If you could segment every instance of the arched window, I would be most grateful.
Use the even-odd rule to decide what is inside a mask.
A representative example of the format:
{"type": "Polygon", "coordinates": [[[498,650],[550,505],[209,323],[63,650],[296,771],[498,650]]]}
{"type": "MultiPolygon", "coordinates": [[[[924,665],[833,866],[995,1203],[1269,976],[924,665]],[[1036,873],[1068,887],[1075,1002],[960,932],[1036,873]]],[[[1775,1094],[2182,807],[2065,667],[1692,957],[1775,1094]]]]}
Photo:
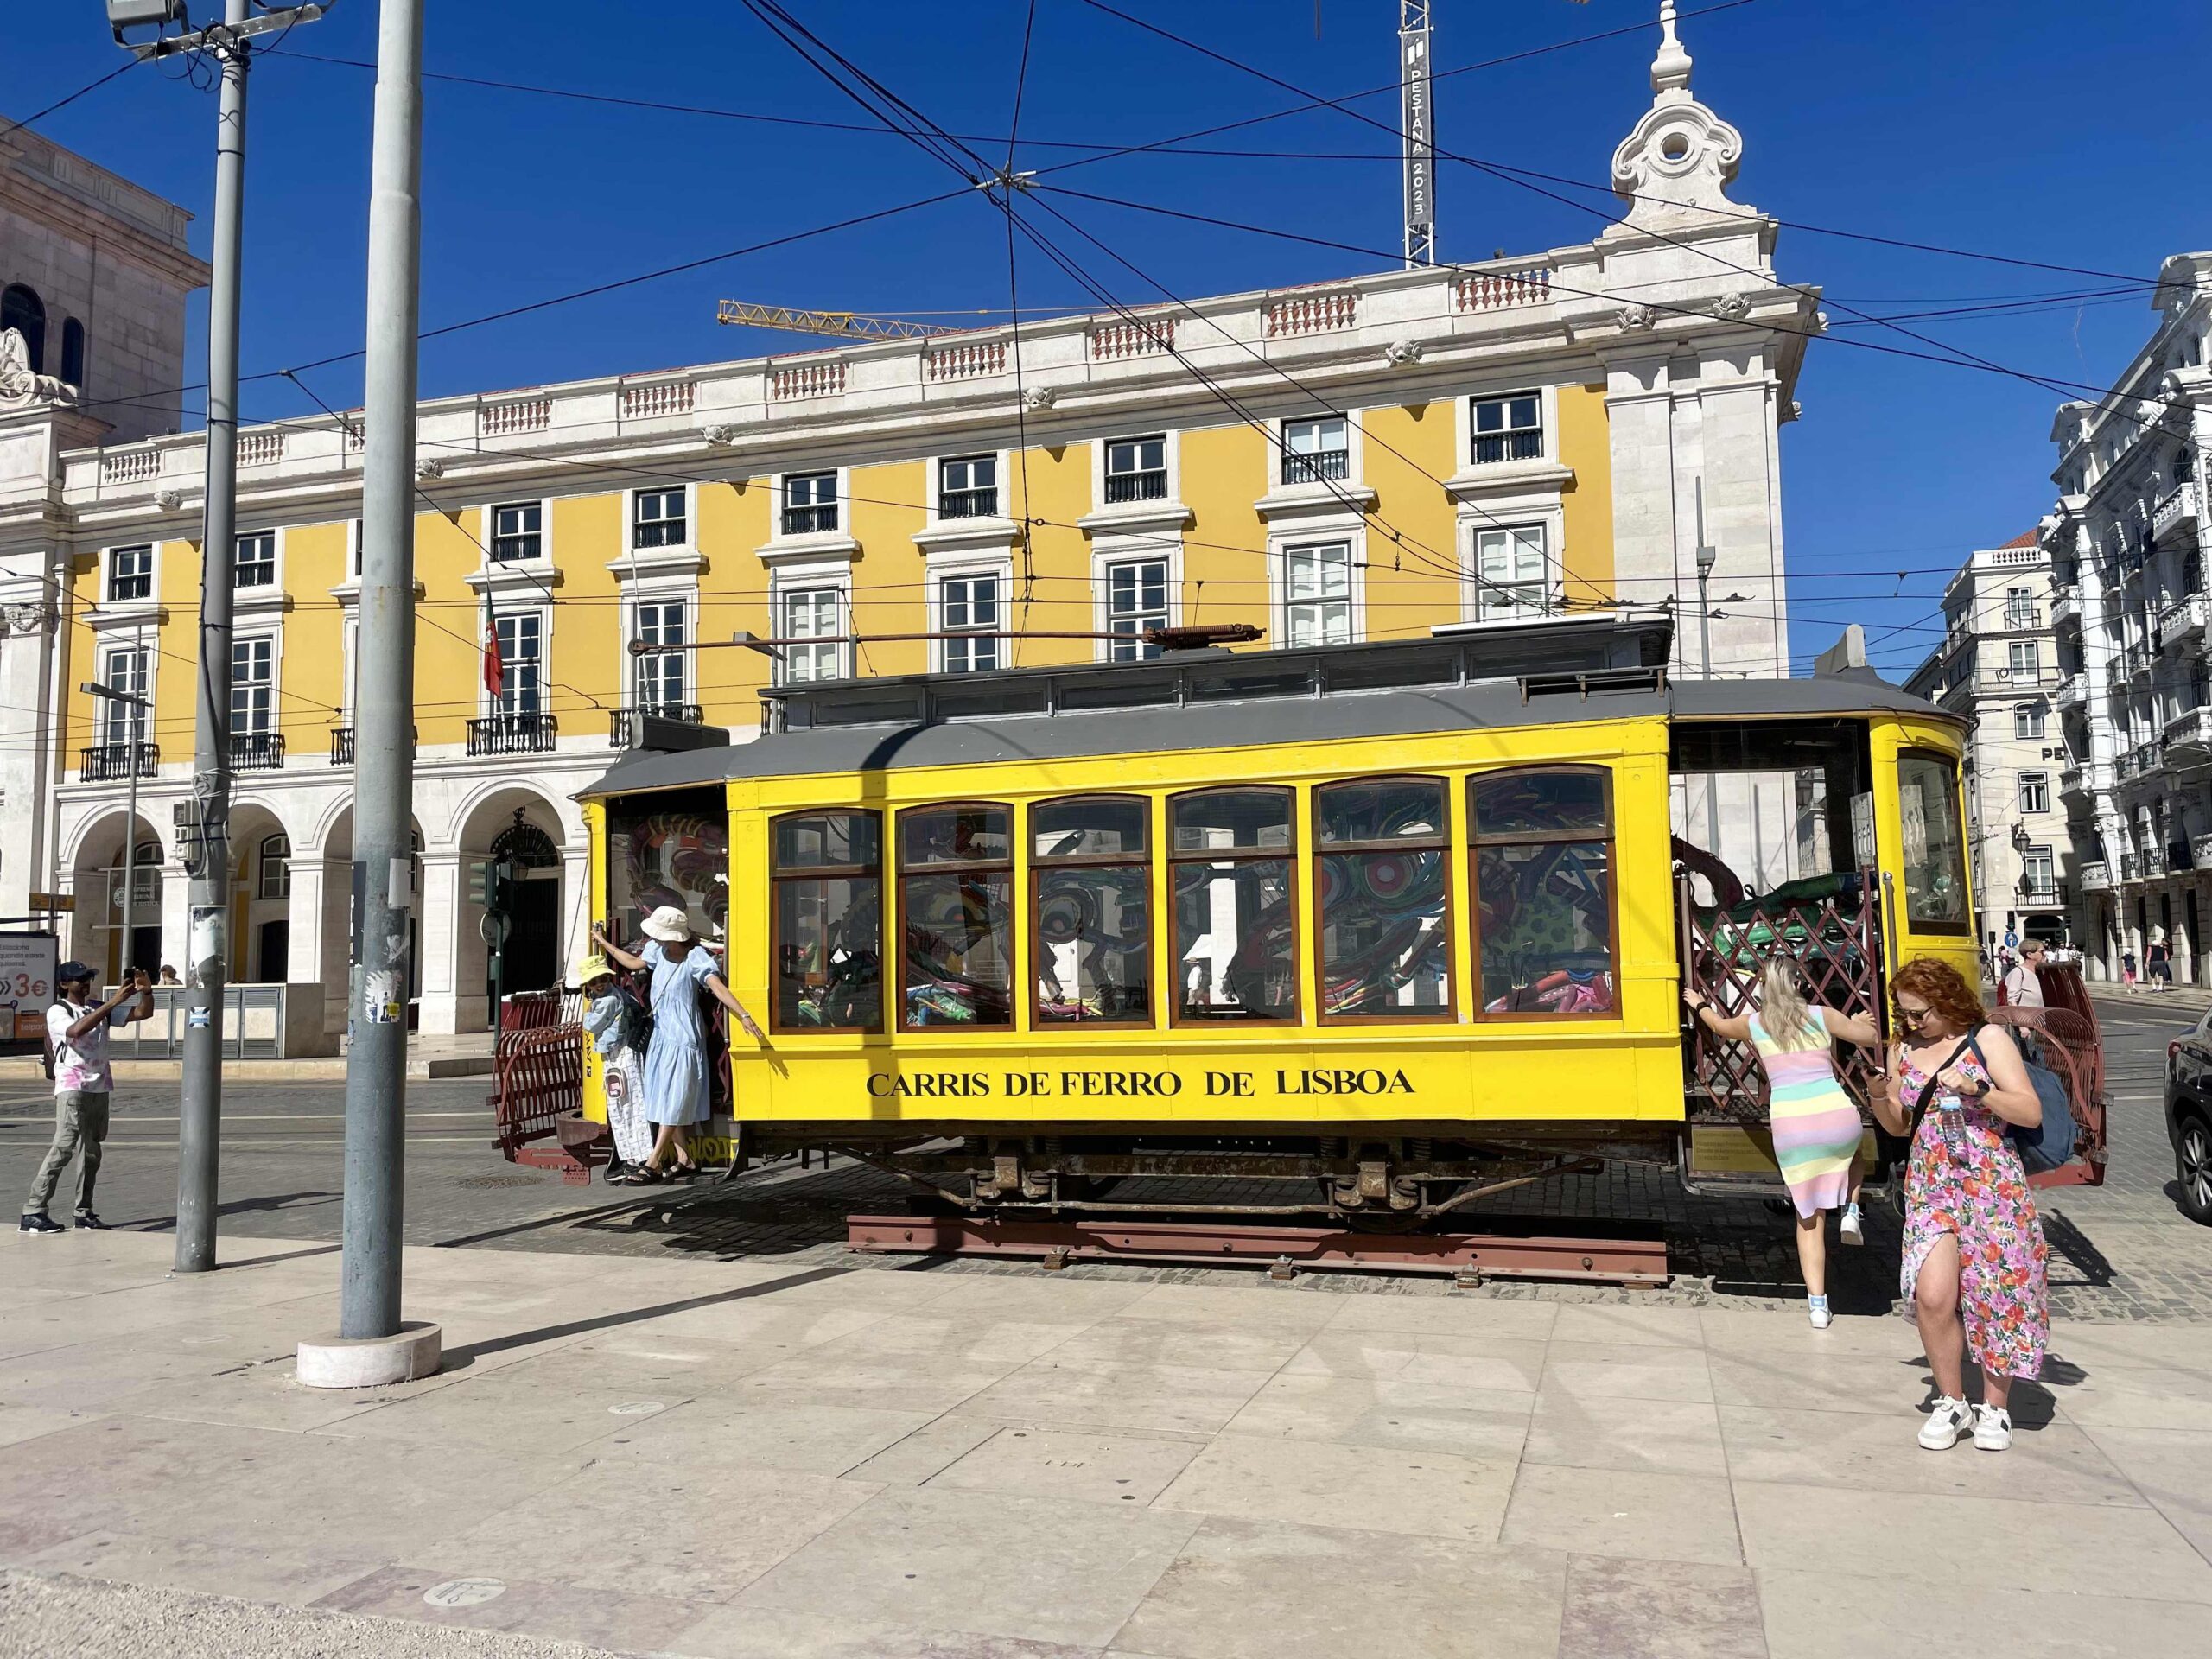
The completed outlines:
{"type": "Polygon", "coordinates": [[[0,331],[12,328],[21,332],[26,342],[29,368],[35,373],[43,372],[46,316],[44,306],[35,292],[23,284],[12,284],[0,290],[0,331]]]}
{"type": "Polygon", "coordinates": [[[81,389],[84,384],[85,372],[86,335],[83,322],[73,317],[68,317],[62,324],[59,378],[66,384],[81,389]]]}
{"type": "Polygon", "coordinates": [[[257,894],[260,899],[282,899],[289,898],[290,891],[290,846],[288,836],[277,834],[264,838],[258,850],[257,894]]]}
{"type": "Polygon", "coordinates": [[[1610,774],[1601,768],[1562,767],[1479,772],[1468,780],[1473,903],[1480,1007],[1486,1015],[1618,1017],[1614,957],[1616,938],[1610,774]]]}

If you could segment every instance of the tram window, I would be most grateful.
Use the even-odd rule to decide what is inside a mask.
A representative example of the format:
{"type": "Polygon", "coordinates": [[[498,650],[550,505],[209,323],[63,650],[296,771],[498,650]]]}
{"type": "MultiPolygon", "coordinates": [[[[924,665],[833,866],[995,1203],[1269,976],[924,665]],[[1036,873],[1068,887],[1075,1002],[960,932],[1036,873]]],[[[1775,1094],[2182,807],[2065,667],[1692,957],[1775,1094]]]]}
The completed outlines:
{"type": "Polygon", "coordinates": [[[1179,980],[1173,1014],[1179,1021],[1296,1020],[1297,966],[1291,791],[1278,787],[1205,791],[1178,797],[1170,804],[1175,969],[1179,980]]]}
{"type": "Polygon", "coordinates": [[[1039,803],[1031,810],[1037,1021],[1040,1024],[1149,1023],[1151,950],[1148,804],[1138,798],[1084,798],[1039,803]]]}
{"type": "Polygon", "coordinates": [[[775,967],[774,1023],[779,1030],[878,1030],[881,1029],[880,830],[877,813],[858,811],[798,814],[778,817],[772,824],[772,947],[775,967]]]}
{"type": "Polygon", "coordinates": [[[955,1025],[1001,1028],[1011,1024],[1012,960],[1012,854],[1010,808],[995,804],[931,806],[903,813],[899,818],[900,912],[903,933],[901,1024],[907,1029],[955,1025]]]}
{"type": "Polygon", "coordinates": [[[1955,765],[1948,756],[1909,751],[1899,758],[1899,791],[1907,925],[1923,931],[1961,932],[1968,931],[1965,863],[1955,765]]]}
{"type": "Polygon", "coordinates": [[[1325,1019],[1433,1019],[1450,1016],[1451,931],[1448,910],[1446,784],[1437,778],[1393,778],[1350,781],[1318,789],[1314,797],[1322,1009],[1325,1019]]]}
{"type": "Polygon", "coordinates": [[[1612,1015],[1618,1012],[1614,970],[1615,933],[1610,777],[1599,769],[1553,769],[1488,772],[1469,779],[1476,943],[1482,1012],[1494,1016],[1612,1015]]]}

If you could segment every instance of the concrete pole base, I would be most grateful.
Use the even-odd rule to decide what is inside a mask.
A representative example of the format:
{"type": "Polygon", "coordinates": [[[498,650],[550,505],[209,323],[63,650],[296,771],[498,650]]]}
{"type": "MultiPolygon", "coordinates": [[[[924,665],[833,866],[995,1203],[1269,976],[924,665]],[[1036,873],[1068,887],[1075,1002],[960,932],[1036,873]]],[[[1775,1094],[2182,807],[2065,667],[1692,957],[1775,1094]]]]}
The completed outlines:
{"type": "Polygon", "coordinates": [[[349,1389],[392,1385],[436,1374],[442,1365],[442,1332],[439,1325],[408,1320],[392,1336],[358,1339],[331,1336],[299,1344],[296,1373],[297,1382],[308,1387],[349,1389]]]}

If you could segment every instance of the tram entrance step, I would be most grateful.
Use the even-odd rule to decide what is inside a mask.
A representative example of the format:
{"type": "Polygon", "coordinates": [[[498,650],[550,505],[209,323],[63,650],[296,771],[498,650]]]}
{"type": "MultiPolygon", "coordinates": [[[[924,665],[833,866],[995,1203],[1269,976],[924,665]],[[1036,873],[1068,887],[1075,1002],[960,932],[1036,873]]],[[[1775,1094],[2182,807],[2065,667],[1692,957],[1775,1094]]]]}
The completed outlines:
{"type": "Polygon", "coordinates": [[[1659,1229],[1626,1230],[1605,1238],[1518,1234],[1354,1232],[1331,1226],[1225,1224],[1210,1221],[1034,1220],[939,1214],[848,1217],[849,1248],[860,1252],[933,1255],[992,1255],[1036,1257],[1050,1268],[1078,1260],[1168,1263],[1250,1262],[1276,1270],[1332,1269],[1447,1274],[1471,1283],[1490,1276],[1657,1287],[1669,1281],[1667,1243],[1659,1229]]]}

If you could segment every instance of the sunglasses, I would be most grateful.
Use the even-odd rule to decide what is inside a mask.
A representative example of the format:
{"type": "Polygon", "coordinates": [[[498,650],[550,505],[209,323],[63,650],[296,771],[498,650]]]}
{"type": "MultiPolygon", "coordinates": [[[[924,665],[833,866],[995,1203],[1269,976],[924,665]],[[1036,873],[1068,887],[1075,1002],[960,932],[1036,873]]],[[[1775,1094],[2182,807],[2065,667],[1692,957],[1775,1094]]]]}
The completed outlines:
{"type": "Polygon", "coordinates": [[[1897,1010],[1897,1021],[1903,1026],[1916,1028],[1929,1018],[1933,1011],[1928,1008],[1909,1009],[1900,1007],[1897,1010]]]}

